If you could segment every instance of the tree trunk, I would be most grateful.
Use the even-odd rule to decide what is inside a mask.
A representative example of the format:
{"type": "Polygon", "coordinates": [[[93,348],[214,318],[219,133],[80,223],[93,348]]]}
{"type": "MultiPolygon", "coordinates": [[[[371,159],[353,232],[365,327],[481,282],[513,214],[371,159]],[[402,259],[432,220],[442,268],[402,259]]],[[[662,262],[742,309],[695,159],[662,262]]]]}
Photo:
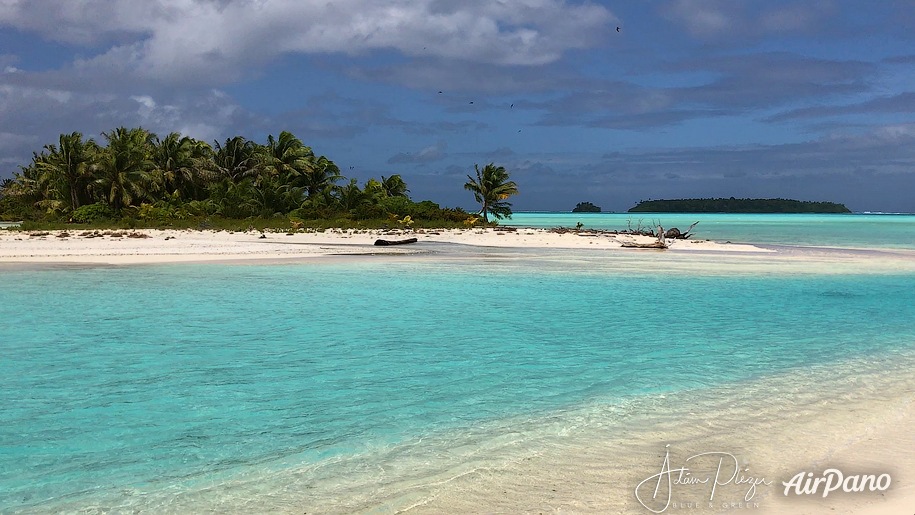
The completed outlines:
{"type": "Polygon", "coordinates": [[[79,206],[78,194],[75,183],[71,183],[70,186],[71,205],[72,211],[75,211],[79,206]]]}

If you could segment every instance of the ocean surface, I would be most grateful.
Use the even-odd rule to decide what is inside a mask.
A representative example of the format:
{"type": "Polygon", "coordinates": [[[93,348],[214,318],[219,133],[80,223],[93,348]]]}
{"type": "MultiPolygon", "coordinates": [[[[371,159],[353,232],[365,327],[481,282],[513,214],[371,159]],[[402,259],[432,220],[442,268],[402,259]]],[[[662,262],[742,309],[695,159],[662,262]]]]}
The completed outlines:
{"type": "Polygon", "coordinates": [[[501,221],[502,225],[546,228],[559,227],[574,227],[580,221],[585,229],[620,230],[642,228],[652,229],[660,225],[666,229],[676,227],[684,231],[694,222],[699,222],[693,229],[693,239],[709,239],[721,242],[795,245],[858,248],[870,247],[915,249],[915,214],[878,214],[866,213],[844,214],[718,214],[652,213],[582,213],[520,212],[513,215],[512,219],[501,221]]]}
{"type": "MultiPolygon", "coordinates": [[[[915,360],[915,275],[888,273],[823,274],[818,272],[758,275],[748,272],[674,274],[651,266],[616,269],[612,258],[584,252],[560,263],[526,254],[486,253],[457,259],[376,256],[283,264],[214,264],[1,270],[0,282],[0,512],[311,512],[394,511],[422,500],[400,494],[462,470],[490,466],[494,457],[517,456],[581,423],[580,410],[599,410],[599,425],[622,423],[635,415],[662,420],[671,414],[644,410],[654,400],[689,391],[696,405],[729,406],[719,392],[779,377],[781,386],[818,393],[808,382],[812,370],[834,376],[852,369],[850,363],[879,363],[878,372],[907,374],[915,360]]],[[[855,243],[895,242],[897,233],[911,234],[912,218],[888,217],[863,222],[890,234],[868,233],[855,243]]],[[[762,232],[800,241],[810,224],[782,225],[781,217],[762,232]]],[[[852,232],[859,215],[841,217],[852,232]]],[[[710,217],[699,224],[700,231],[715,226],[710,217]]]]}

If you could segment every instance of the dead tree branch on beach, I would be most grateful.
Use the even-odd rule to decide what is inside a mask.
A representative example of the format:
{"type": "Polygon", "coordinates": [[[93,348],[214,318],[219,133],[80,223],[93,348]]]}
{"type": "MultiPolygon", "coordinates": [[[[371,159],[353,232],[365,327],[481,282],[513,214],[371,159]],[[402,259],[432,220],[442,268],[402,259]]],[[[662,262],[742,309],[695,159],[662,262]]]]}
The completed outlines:
{"type": "Polygon", "coordinates": [[[692,236],[691,231],[699,222],[697,221],[689,226],[689,227],[686,231],[681,233],[679,229],[675,227],[668,230],[664,233],[665,238],[672,239],[687,239],[692,236]]]}

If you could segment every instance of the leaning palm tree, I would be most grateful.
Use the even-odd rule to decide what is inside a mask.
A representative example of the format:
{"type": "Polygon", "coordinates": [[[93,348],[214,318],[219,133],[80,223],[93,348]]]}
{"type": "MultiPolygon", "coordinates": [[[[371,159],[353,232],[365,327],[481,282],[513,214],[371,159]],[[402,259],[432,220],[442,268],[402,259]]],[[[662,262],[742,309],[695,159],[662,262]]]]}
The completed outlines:
{"type": "Polygon", "coordinates": [[[150,173],[154,166],[151,156],[154,148],[155,135],[141,128],[128,129],[121,127],[103,135],[109,144],[99,152],[93,167],[97,177],[93,184],[105,201],[116,211],[144,199],[149,193],[153,185],[150,173]]]}
{"type": "Polygon", "coordinates": [[[511,204],[505,200],[519,192],[515,182],[509,180],[509,175],[503,166],[496,167],[492,162],[481,169],[475,164],[476,179],[469,175],[467,183],[463,187],[472,192],[476,201],[481,204],[480,213],[485,223],[489,223],[488,216],[490,214],[497,219],[512,217],[511,204]]]}

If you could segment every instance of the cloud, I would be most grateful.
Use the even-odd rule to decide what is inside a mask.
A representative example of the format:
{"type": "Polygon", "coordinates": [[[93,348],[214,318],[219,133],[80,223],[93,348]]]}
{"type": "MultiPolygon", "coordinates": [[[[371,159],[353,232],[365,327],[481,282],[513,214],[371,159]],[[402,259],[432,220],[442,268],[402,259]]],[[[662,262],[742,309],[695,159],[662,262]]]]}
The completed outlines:
{"type": "Polygon", "coordinates": [[[784,52],[770,53],[709,57],[698,60],[681,61],[669,67],[673,71],[704,70],[713,74],[717,77],[704,85],[672,89],[671,93],[680,101],[743,111],[749,108],[769,108],[810,98],[823,99],[832,96],[866,92],[872,88],[870,81],[878,69],[872,63],[850,60],[834,60],[810,57],[784,52]]]}
{"type": "Polygon", "coordinates": [[[419,58],[404,62],[390,63],[383,66],[348,64],[339,71],[347,76],[360,81],[394,84],[436,95],[435,101],[443,105],[460,101],[463,105],[468,99],[467,94],[513,94],[552,91],[572,83],[570,76],[574,74],[560,64],[502,66],[491,63],[472,62],[461,59],[448,59],[419,58]]]}
{"type": "Polygon", "coordinates": [[[441,160],[446,156],[445,152],[447,145],[443,140],[433,145],[426,147],[415,153],[398,153],[387,160],[387,163],[392,164],[419,163],[428,163],[441,160]]]}
{"type": "Polygon", "coordinates": [[[794,177],[814,174],[847,173],[873,167],[874,163],[881,163],[881,174],[915,174],[915,124],[896,124],[874,127],[860,132],[818,138],[803,142],[769,145],[749,145],[647,150],[630,152],[612,159],[618,162],[621,158],[637,175],[662,174],[674,171],[683,177],[708,178],[734,177],[737,171],[740,175],[794,177]]]}
{"type": "Polygon", "coordinates": [[[915,92],[904,92],[896,95],[880,97],[853,104],[826,106],[816,106],[796,109],[768,117],[765,121],[778,122],[791,120],[806,119],[863,114],[886,114],[909,113],[915,112],[915,92]]]}
{"type": "Polygon", "coordinates": [[[23,31],[37,33],[46,39],[71,44],[93,46],[129,38],[136,38],[149,33],[153,25],[160,20],[166,20],[191,6],[195,2],[187,1],[165,2],[123,2],[112,0],[72,0],[65,2],[53,0],[4,0],[0,12],[0,25],[7,25],[23,31]]]}
{"type": "Polygon", "coordinates": [[[810,33],[814,31],[837,14],[837,10],[831,1],[813,0],[786,2],[775,1],[758,3],[748,2],[735,2],[728,0],[674,0],[664,4],[660,11],[662,16],[683,29],[694,38],[708,42],[726,42],[735,38],[746,39],[754,39],[769,34],[810,33]]]}
{"type": "Polygon", "coordinates": [[[13,156],[25,156],[38,149],[44,144],[50,142],[42,142],[36,137],[32,135],[7,132],[0,132],[0,179],[6,176],[12,176],[11,171],[16,169],[20,165],[26,164],[23,160],[13,156]],[[6,171],[10,171],[10,173],[1,173],[6,171]]]}
{"type": "Polygon", "coordinates": [[[106,50],[76,63],[76,67],[88,70],[109,70],[127,66],[133,74],[157,81],[216,85],[242,77],[287,53],[360,55],[389,49],[406,56],[504,65],[535,66],[557,61],[566,51],[594,46],[615,18],[605,7],[590,3],[575,3],[562,0],[508,0],[493,2],[486,0],[334,0],[269,0],[253,1],[162,0],[158,2],[122,2],[98,0],[84,0],[62,3],[49,0],[7,0],[0,15],[0,23],[25,31],[38,33],[47,39],[94,48],[107,46],[106,50]]]}
{"type": "Polygon", "coordinates": [[[815,58],[782,52],[757,54],[712,56],[701,59],[689,59],[663,65],[668,73],[700,74],[706,78],[698,85],[662,87],[648,87],[625,81],[582,81],[558,97],[538,102],[526,102],[524,106],[545,112],[536,124],[547,126],[579,126],[628,130],[642,130],[675,125],[691,119],[718,117],[768,110],[812,100],[822,101],[871,91],[873,87],[870,82],[877,73],[877,65],[859,61],[843,61],[815,58]]]}
{"type": "Polygon", "coordinates": [[[31,157],[31,152],[48,143],[55,142],[59,134],[80,131],[88,138],[98,138],[103,131],[109,131],[120,126],[134,127],[141,126],[161,135],[176,131],[208,142],[240,128],[258,124],[257,118],[237,104],[231,97],[217,90],[187,96],[180,93],[159,96],[145,95],[122,96],[104,92],[89,93],[16,86],[0,82],[0,117],[8,127],[16,127],[24,142],[32,142],[30,146],[5,146],[0,149],[6,160],[25,165],[31,157]]]}

